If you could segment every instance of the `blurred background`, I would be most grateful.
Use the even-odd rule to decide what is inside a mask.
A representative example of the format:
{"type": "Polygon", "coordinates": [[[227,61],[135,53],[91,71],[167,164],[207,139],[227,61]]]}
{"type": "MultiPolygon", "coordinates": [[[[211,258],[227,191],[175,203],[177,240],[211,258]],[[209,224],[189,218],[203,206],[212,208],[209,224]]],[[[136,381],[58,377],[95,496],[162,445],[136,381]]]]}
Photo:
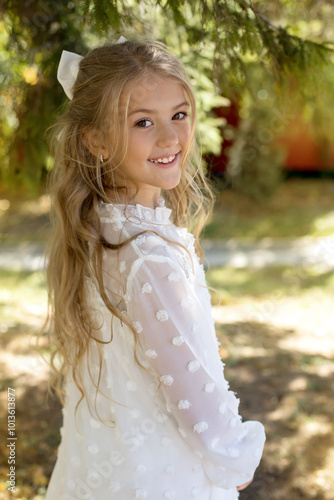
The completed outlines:
{"type": "Polygon", "coordinates": [[[16,492],[10,495],[7,488],[8,450],[4,439],[0,447],[0,499],[42,500],[55,461],[62,418],[61,406],[52,392],[47,392],[49,371],[40,354],[47,360],[50,353],[45,333],[37,339],[48,309],[42,255],[49,228],[49,200],[45,185],[53,161],[49,153],[47,130],[68,103],[55,75],[62,49],[83,54],[110,39],[138,34],[163,41],[187,65],[196,93],[199,110],[199,133],[207,175],[214,181],[217,197],[214,213],[203,235],[208,281],[221,349],[231,387],[241,397],[241,412],[245,419],[260,419],[266,427],[268,438],[264,456],[253,484],[241,494],[241,500],[334,500],[334,435],[333,431],[334,347],[333,319],[334,263],[334,165],[333,70],[334,10],[332,2],[319,0],[256,2],[212,0],[206,1],[180,1],[85,0],[81,2],[44,0],[16,0],[0,2],[0,412],[1,434],[7,436],[7,388],[16,389],[16,492]]]}

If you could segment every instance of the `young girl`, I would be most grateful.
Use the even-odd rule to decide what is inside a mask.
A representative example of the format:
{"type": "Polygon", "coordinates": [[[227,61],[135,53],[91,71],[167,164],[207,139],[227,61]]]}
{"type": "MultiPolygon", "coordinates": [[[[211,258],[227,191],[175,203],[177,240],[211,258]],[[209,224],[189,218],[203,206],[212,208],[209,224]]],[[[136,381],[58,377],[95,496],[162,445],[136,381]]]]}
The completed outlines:
{"type": "Polygon", "coordinates": [[[234,500],[251,481],[260,460],[265,439],[263,427],[258,421],[241,422],[238,412],[238,401],[226,382],[218,352],[209,295],[199,258],[201,251],[197,237],[210,201],[210,193],[195,146],[196,106],[192,89],[183,67],[161,44],[122,40],[117,43],[95,49],[83,58],[68,52],[62,54],[58,77],[71,101],[55,135],[55,163],[52,175],[53,228],[49,251],[48,277],[53,341],[56,347],[52,361],[60,382],[64,381],[65,404],[61,443],[56,464],[46,496],[46,500],[129,500],[133,499],[234,500]],[[196,222],[195,238],[187,230],[188,222],[196,222]]]}

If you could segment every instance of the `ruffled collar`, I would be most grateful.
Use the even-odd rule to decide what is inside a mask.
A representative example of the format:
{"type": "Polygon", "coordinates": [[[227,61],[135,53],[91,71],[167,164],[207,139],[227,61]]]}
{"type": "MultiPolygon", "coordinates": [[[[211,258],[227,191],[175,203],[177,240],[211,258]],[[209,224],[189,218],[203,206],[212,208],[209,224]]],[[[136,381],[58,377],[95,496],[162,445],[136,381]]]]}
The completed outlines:
{"type": "Polygon", "coordinates": [[[115,219],[121,222],[128,220],[138,224],[138,222],[152,223],[160,225],[164,225],[171,224],[170,215],[171,217],[172,210],[166,207],[164,198],[159,198],[159,205],[155,209],[138,204],[134,205],[131,205],[108,203],[101,202],[102,206],[106,208],[109,213],[115,221],[115,219]]]}

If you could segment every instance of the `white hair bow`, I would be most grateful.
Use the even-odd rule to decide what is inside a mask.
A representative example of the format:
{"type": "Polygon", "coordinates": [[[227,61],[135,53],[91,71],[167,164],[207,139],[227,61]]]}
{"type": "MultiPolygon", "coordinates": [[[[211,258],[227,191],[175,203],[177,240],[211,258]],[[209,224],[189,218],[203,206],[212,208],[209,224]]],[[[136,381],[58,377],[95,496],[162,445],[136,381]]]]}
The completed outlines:
{"type": "MultiPolygon", "coordinates": [[[[60,60],[57,73],[57,78],[59,82],[63,88],[67,96],[71,101],[73,98],[73,92],[72,90],[78,74],[79,68],[79,64],[83,57],[69,51],[63,50],[60,60]]],[[[115,44],[121,44],[127,41],[122,35],[115,44]]]]}
{"type": "Polygon", "coordinates": [[[78,74],[79,68],[79,64],[83,57],[78,55],[74,53],[63,50],[62,53],[57,73],[57,78],[59,82],[62,86],[68,98],[71,100],[73,99],[73,94],[72,90],[78,74]]]}

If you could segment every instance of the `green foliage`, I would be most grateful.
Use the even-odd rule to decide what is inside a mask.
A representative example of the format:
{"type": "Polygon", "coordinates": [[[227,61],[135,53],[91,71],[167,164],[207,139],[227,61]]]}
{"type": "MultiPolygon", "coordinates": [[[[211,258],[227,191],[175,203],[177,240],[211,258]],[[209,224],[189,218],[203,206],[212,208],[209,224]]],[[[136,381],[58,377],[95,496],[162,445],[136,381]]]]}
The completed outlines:
{"type": "MultiPolygon", "coordinates": [[[[98,32],[106,33],[111,26],[122,27],[129,21],[129,9],[132,9],[130,19],[136,19],[136,23],[143,24],[142,15],[145,9],[163,16],[166,25],[176,37],[175,28],[186,27],[188,42],[192,45],[202,42],[213,42],[212,66],[215,80],[224,95],[240,95],[246,83],[249,83],[247,76],[247,67],[243,60],[243,55],[249,53],[254,55],[263,67],[269,67],[279,82],[288,74],[302,73],[304,78],[310,63],[319,64],[330,61],[333,51],[328,45],[301,38],[295,34],[291,34],[288,29],[274,24],[262,14],[263,5],[269,2],[254,2],[255,6],[243,0],[185,0],[181,2],[177,0],[143,0],[139,2],[128,0],[105,0],[101,3],[94,0],[83,0],[85,12],[89,13],[90,21],[98,32]],[[112,24],[106,11],[101,5],[108,5],[113,17],[112,24]],[[142,9],[137,10],[138,4],[142,9]],[[159,10],[154,9],[158,6],[159,10]]],[[[283,2],[270,2],[282,7],[283,2]]]]}
{"type": "Polygon", "coordinates": [[[275,132],[272,127],[270,115],[267,111],[258,108],[252,107],[250,116],[242,122],[240,129],[236,134],[236,139],[234,144],[230,151],[230,160],[227,171],[231,185],[240,192],[249,196],[259,202],[265,201],[275,192],[283,177],[283,173],[282,168],[284,156],[284,152],[277,144],[273,143],[275,136],[275,132]]]}
{"type": "Polygon", "coordinates": [[[244,92],[243,98],[239,102],[239,115],[241,119],[238,127],[232,130],[227,129],[228,134],[232,134],[234,142],[227,152],[229,160],[225,174],[225,182],[240,192],[259,202],[265,202],[273,195],[283,179],[283,169],[285,153],[279,139],[290,124],[296,118],[297,108],[292,95],[283,94],[279,96],[273,91],[273,85],[272,76],[267,74],[258,64],[248,62],[248,75],[252,82],[252,88],[244,92]]]}
{"type": "Polygon", "coordinates": [[[5,12],[0,12],[1,19],[0,60],[2,78],[1,85],[1,103],[9,113],[2,113],[0,120],[2,130],[8,133],[3,139],[5,147],[0,157],[2,161],[1,174],[1,184],[14,189],[23,188],[33,194],[38,191],[50,162],[47,145],[44,138],[47,127],[51,125],[59,112],[60,106],[64,99],[62,91],[56,84],[56,70],[62,49],[85,51],[85,45],[80,23],[81,17],[73,2],[54,2],[53,0],[22,3],[18,0],[11,0],[8,4],[5,12]]]}

